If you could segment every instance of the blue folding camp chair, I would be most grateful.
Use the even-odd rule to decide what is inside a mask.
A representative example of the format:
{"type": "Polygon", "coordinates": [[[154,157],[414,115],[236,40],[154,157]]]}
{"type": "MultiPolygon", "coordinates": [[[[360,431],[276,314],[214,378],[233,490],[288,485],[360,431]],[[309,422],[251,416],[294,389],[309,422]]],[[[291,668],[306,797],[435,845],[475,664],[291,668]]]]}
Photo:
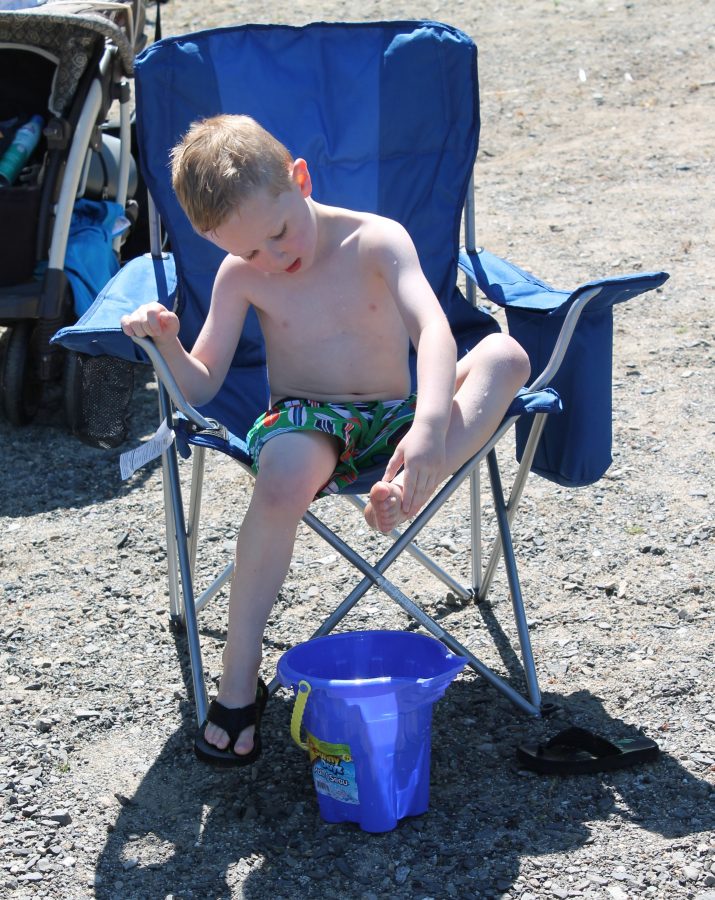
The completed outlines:
{"type": "MultiPolygon", "coordinates": [[[[126,339],[119,327],[119,317],[147,301],[157,300],[179,312],[183,345],[191,347],[206,315],[213,279],[223,253],[195,234],[171,190],[168,153],[195,119],[223,112],[250,114],[310,165],[315,199],[331,204],[376,212],[399,220],[411,234],[427,276],[452,325],[461,354],[499,325],[478,303],[475,285],[493,302],[506,307],[510,330],[529,352],[536,380],[516,397],[504,421],[485,447],[453,476],[377,562],[368,562],[309,511],[304,520],[364,576],[315,633],[328,633],[374,584],[524,711],[539,716],[543,711],[509,527],[530,468],[565,485],[595,482],[610,464],[612,305],[664,283],[666,273],[643,274],[590,282],[572,291],[558,291],[474,245],[472,174],[479,132],[477,49],[470,38],[454,28],[433,22],[388,22],[363,24],[314,24],[303,27],[237,26],[166,39],[146,49],[136,63],[137,125],[142,171],[159,215],[153,219],[152,254],[131,262],[114,278],[81,321],[55,336],[64,346],[86,354],[108,354],[140,362],[150,358],[159,375],[161,415],[177,438],[163,453],[171,614],[186,623],[198,720],[204,721],[207,705],[196,613],[231,578],[232,564],[197,598],[193,581],[204,456],[207,448],[228,454],[248,469],[245,436],[257,415],[269,405],[264,348],[256,318],[249,315],[227,380],[216,398],[198,411],[186,404],[152,342],[126,339]],[[521,651],[525,685],[515,685],[491,669],[387,579],[388,568],[407,549],[461,599],[485,599],[499,560],[504,559],[521,651]],[[472,583],[464,586],[415,547],[413,539],[466,478],[471,479],[472,583]],[[479,465],[486,458],[500,535],[486,566],[482,566],[479,465]],[[520,465],[508,500],[502,490],[495,446],[516,422],[520,465]],[[195,456],[188,521],[181,495],[176,447],[195,456]],[[470,279],[467,300],[457,288],[458,265],[470,279]],[[169,237],[174,255],[162,253],[159,217],[169,237]],[[460,222],[465,203],[466,250],[459,251],[460,222]]],[[[353,503],[384,473],[384,466],[362,476],[350,490],[353,503]]]]}

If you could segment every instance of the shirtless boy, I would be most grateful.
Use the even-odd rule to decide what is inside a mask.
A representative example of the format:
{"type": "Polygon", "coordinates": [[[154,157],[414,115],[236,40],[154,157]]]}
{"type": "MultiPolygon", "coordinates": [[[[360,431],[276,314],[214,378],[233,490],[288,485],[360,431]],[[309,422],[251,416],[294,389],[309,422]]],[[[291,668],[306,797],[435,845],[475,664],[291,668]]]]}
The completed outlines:
{"type": "Polygon", "coordinates": [[[272,408],[253,428],[250,439],[257,473],[252,497],[238,538],[220,690],[194,743],[198,756],[217,765],[247,765],[260,755],[260,718],[268,693],[259,675],[264,627],[274,600],[288,572],[298,523],[316,495],[352,479],[360,449],[345,446],[360,428],[341,429],[345,415],[369,423],[373,415],[384,416],[392,454],[383,477],[371,489],[365,515],[370,526],[384,532],[416,514],[439,485],[477,451],[495,430],[513,397],[529,376],[528,357],[509,335],[490,334],[458,362],[449,324],[421,269],[413,243],[401,224],[378,216],[325,205],[314,201],[307,161],[292,158],[285,148],[248,116],[218,116],[194,124],[172,153],[172,178],[177,197],[196,231],[228,254],[217,272],[208,317],[190,354],[178,342],[178,317],[158,304],[145,305],[121,321],[126,334],[152,337],[188,401],[200,407],[217,393],[227,373],[250,305],[257,313],[265,339],[272,408]],[[417,348],[417,395],[410,398],[409,341],[417,348]]]}

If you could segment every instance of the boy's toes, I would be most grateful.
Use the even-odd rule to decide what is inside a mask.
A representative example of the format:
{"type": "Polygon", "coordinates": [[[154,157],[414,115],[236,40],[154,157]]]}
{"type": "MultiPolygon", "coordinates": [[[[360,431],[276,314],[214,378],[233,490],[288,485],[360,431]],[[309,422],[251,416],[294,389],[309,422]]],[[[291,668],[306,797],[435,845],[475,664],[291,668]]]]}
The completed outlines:
{"type": "MultiPolygon", "coordinates": [[[[225,750],[229,748],[230,740],[228,734],[222,729],[209,721],[206,727],[204,735],[206,741],[221,750],[225,750]]],[[[241,732],[234,745],[233,750],[236,754],[241,755],[248,754],[253,750],[254,742],[254,727],[248,727],[241,732]]]]}
{"type": "Polygon", "coordinates": [[[224,750],[229,746],[229,736],[224,730],[212,723],[208,721],[204,734],[205,740],[219,749],[224,750]]]}
{"type": "Polygon", "coordinates": [[[379,481],[370,490],[369,500],[365,510],[365,518],[370,526],[386,534],[390,531],[404,519],[401,513],[401,506],[402,494],[400,486],[390,482],[379,481]]]}
{"type": "Polygon", "coordinates": [[[254,744],[254,733],[255,729],[250,727],[241,732],[233,748],[234,753],[238,755],[244,755],[249,753],[253,750],[254,744]]]}

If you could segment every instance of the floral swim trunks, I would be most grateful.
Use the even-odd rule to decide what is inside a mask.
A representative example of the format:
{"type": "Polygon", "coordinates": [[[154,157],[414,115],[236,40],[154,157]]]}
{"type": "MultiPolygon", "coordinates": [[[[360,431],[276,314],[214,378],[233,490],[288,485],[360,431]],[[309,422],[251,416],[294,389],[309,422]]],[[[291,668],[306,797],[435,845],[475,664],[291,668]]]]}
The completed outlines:
{"type": "Polygon", "coordinates": [[[337,437],[342,447],[336,468],[330,481],[315,495],[319,497],[336,493],[357,480],[360,470],[364,470],[382,458],[386,465],[397,444],[410,428],[414,417],[416,402],[416,393],[402,400],[334,403],[297,399],[287,399],[279,402],[256,420],[247,437],[248,450],[253,460],[253,470],[257,473],[260,451],[267,441],[281,434],[303,431],[319,431],[337,437]]]}

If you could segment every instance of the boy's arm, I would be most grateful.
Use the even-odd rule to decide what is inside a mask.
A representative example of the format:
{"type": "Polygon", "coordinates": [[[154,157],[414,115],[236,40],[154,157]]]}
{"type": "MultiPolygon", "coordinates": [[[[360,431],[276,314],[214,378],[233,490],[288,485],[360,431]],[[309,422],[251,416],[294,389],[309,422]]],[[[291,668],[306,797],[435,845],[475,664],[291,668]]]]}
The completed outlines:
{"type": "Polygon", "coordinates": [[[406,516],[414,515],[433,492],[445,474],[445,440],[451,414],[455,387],[456,363],[456,346],[446,317],[421,268],[413,242],[403,227],[397,223],[383,220],[379,223],[382,236],[376,255],[379,269],[394,299],[417,353],[417,402],[414,423],[397,448],[386,469],[385,480],[391,481],[404,464],[403,498],[402,507],[406,516]]]}
{"type": "Polygon", "coordinates": [[[191,352],[185,350],[178,339],[179,321],[177,316],[158,303],[146,304],[120,321],[123,329],[129,336],[152,337],[188,402],[197,406],[203,405],[213,398],[220,388],[226,376],[242,330],[249,303],[240,293],[236,284],[236,273],[232,258],[228,257],[220,267],[215,280],[209,313],[191,352]]]}

